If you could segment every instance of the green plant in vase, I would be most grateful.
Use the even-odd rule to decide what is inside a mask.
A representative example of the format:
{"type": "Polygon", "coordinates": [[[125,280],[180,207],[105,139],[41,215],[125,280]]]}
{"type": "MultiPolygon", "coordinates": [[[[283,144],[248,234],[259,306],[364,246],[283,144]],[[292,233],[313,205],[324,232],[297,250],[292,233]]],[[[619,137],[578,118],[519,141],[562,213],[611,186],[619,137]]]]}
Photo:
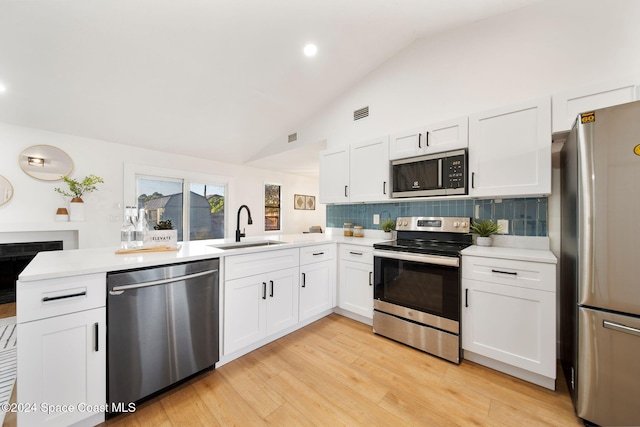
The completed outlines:
{"type": "Polygon", "coordinates": [[[81,181],[64,176],[61,179],[69,186],[69,191],[56,187],[55,191],[67,197],[72,197],[72,202],[83,202],[82,198],[84,194],[92,192],[97,190],[97,184],[105,182],[102,178],[92,174],[87,176],[81,181]]]}
{"type": "Polygon", "coordinates": [[[383,220],[380,224],[380,228],[385,232],[390,232],[395,229],[396,222],[390,218],[383,220]]]}
{"type": "Polygon", "coordinates": [[[478,235],[476,242],[479,246],[491,246],[492,242],[492,236],[500,232],[501,228],[496,222],[489,220],[483,220],[479,221],[473,221],[470,227],[470,231],[478,235]]]}

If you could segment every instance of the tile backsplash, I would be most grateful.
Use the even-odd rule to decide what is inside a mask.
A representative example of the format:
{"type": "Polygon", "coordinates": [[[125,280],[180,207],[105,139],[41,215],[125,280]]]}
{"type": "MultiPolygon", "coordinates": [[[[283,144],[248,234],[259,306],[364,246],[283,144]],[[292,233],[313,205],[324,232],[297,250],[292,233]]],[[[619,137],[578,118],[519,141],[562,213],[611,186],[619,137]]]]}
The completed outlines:
{"type": "Polygon", "coordinates": [[[490,199],[484,200],[435,200],[387,203],[326,205],[326,215],[327,227],[341,228],[345,222],[350,222],[356,225],[361,225],[366,229],[379,229],[378,225],[373,225],[373,214],[379,214],[381,221],[388,218],[394,219],[400,216],[455,216],[494,220],[505,219],[509,221],[509,229],[507,234],[521,236],[547,236],[548,208],[548,201],[546,197],[535,198],[490,199]]]}

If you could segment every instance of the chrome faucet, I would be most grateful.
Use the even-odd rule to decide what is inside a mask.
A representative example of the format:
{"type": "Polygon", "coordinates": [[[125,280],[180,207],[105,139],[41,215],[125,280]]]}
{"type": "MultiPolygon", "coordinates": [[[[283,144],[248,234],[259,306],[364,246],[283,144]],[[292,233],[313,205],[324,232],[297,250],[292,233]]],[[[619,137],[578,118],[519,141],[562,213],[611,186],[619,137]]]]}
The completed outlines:
{"type": "Polygon", "coordinates": [[[247,205],[241,205],[239,209],[238,208],[237,219],[237,225],[236,229],[235,240],[236,242],[240,242],[240,238],[245,236],[245,229],[241,233],[239,225],[240,219],[240,214],[242,209],[245,208],[248,214],[248,225],[252,225],[252,219],[250,211],[247,205]]]}

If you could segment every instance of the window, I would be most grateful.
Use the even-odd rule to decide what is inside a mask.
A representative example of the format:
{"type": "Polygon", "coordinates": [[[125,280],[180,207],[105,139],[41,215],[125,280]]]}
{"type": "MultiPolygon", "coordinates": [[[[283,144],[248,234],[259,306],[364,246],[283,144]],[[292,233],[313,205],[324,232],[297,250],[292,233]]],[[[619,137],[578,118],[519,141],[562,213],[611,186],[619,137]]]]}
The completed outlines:
{"type": "Polygon", "coordinates": [[[178,241],[224,238],[224,223],[225,219],[224,202],[226,184],[204,184],[195,180],[140,175],[136,174],[136,195],[139,209],[144,208],[147,216],[147,220],[151,229],[160,221],[170,220],[173,226],[178,232],[178,241]],[[185,192],[186,187],[189,191],[185,192]]]}
{"type": "Polygon", "coordinates": [[[281,210],[280,206],[281,192],[280,185],[272,184],[265,184],[265,231],[275,231],[280,230],[281,210]]]}

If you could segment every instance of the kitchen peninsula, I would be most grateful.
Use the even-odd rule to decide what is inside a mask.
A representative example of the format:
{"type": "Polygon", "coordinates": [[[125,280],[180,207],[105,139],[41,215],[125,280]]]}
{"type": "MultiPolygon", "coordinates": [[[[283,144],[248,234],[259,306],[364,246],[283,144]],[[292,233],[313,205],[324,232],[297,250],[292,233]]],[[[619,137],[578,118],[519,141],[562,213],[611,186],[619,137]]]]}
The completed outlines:
{"type": "Polygon", "coordinates": [[[19,413],[19,424],[24,425],[49,425],[81,423],[91,425],[104,421],[107,384],[107,277],[109,273],[213,259],[220,259],[220,309],[219,313],[220,357],[219,366],[331,313],[336,305],[335,244],[367,249],[382,239],[346,237],[339,235],[313,233],[249,238],[237,243],[230,239],[182,242],[178,251],[115,255],[116,248],[99,248],[39,253],[21,274],[17,286],[17,321],[21,344],[18,350],[18,402],[45,402],[50,405],[65,405],[83,403],[96,410],[45,413],[41,411],[19,413]]]}

